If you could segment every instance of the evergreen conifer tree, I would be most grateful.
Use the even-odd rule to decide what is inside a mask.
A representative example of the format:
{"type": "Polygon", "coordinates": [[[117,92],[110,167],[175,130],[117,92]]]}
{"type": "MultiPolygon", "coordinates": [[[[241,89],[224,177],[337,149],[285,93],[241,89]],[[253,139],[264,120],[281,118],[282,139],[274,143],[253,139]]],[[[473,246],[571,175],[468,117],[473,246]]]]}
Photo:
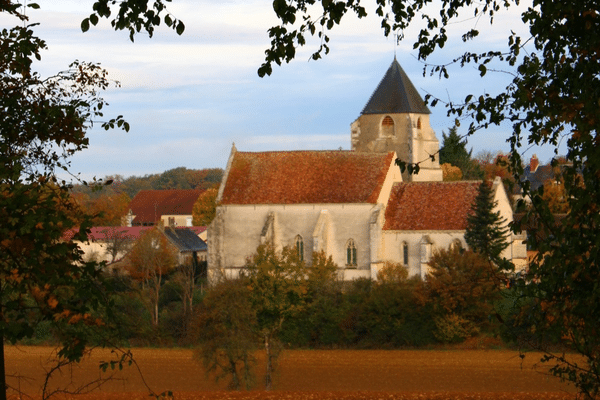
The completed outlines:
{"type": "Polygon", "coordinates": [[[481,169],[472,161],[472,151],[467,151],[466,146],[467,142],[458,135],[456,126],[450,128],[447,136],[443,131],[443,142],[439,152],[439,159],[440,165],[444,163],[448,163],[461,169],[463,175],[463,179],[480,179],[483,175],[481,169]]]}
{"type": "Polygon", "coordinates": [[[482,255],[496,264],[499,264],[501,252],[508,246],[507,238],[508,232],[508,228],[504,226],[505,221],[500,215],[499,211],[494,212],[493,210],[497,203],[494,199],[490,182],[483,181],[478,188],[478,193],[472,208],[472,212],[468,217],[465,235],[465,241],[473,251],[482,255]]]}

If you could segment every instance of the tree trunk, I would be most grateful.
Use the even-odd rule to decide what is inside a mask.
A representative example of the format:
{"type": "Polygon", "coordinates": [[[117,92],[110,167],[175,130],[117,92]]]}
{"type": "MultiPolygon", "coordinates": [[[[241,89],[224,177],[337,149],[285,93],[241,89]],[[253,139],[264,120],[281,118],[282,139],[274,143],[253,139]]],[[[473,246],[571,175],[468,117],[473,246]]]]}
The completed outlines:
{"type": "Polygon", "coordinates": [[[271,354],[270,341],[270,337],[267,332],[264,336],[265,343],[266,357],[266,367],[265,386],[265,390],[270,391],[272,387],[272,365],[271,354]]]}
{"type": "Polygon", "coordinates": [[[240,390],[240,384],[239,377],[237,371],[237,367],[236,362],[232,361],[230,361],[230,368],[232,376],[231,388],[236,391],[240,390]]]}
{"type": "Polygon", "coordinates": [[[154,326],[158,326],[158,301],[156,301],[154,307],[154,318],[153,322],[154,326]]]}

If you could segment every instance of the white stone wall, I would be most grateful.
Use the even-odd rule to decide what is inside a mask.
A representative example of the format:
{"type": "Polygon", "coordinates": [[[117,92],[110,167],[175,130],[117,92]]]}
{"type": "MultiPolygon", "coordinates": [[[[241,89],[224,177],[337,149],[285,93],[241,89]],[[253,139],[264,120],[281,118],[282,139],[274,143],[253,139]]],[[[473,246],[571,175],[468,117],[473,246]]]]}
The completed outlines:
{"type": "Polygon", "coordinates": [[[508,225],[513,221],[513,213],[511,204],[503,184],[500,178],[496,177],[493,183],[493,188],[495,189],[494,196],[494,200],[496,203],[495,211],[499,211],[501,218],[505,221],[504,226],[508,231],[509,235],[507,239],[509,241],[509,245],[501,254],[502,257],[510,260],[515,260],[516,264],[522,263],[517,259],[526,259],[526,247],[522,240],[521,236],[513,236],[508,225]]]}
{"type": "Polygon", "coordinates": [[[425,237],[429,239],[431,243],[431,254],[437,249],[446,249],[458,239],[463,247],[467,247],[464,241],[464,231],[384,231],[382,249],[384,260],[388,261],[397,262],[404,264],[403,243],[407,243],[408,247],[408,265],[406,265],[410,276],[420,275],[423,279],[427,273],[427,263],[422,263],[421,250],[421,246],[422,242],[425,237]]]}
{"type": "MultiPolygon", "coordinates": [[[[76,243],[83,253],[83,259],[86,261],[96,260],[94,261],[100,262],[104,261],[109,262],[111,261],[111,255],[106,251],[106,242],[98,242],[94,241],[80,242],[76,241],[76,243]]],[[[126,252],[122,252],[117,255],[117,260],[118,259],[124,256],[126,252]]]]}
{"type": "Polygon", "coordinates": [[[439,142],[430,124],[430,116],[426,114],[391,114],[368,114],[362,115],[351,124],[351,142],[353,150],[379,153],[389,151],[395,151],[401,160],[412,163],[419,163],[421,170],[417,175],[404,174],[407,181],[443,181],[443,175],[437,155],[439,148],[439,142]],[[393,136],[382,135],[382,122],[384,118],[389,116],[394,121],[393,136]],[[434,155],[433,160],[429,155],[434,155]]]}
{"type": "Polygon", "coordinates": [[[296,236],[301,234],[304,244],[304,258],[310,266],[314,244],[313,235],[322,211],[326,210],[328,221],[326,229],[327,252],[339,267],[346,268],[346,254],[348,240],[353,239],[357,249],[357,266],[350,269],[369,271],[374,257],[370,241],[372,216],[378,206],[371,204],[311,204],[309,205],[226,205],[218,207],[217,216],[209,227],[208,237],[209,269],[218,270],[230,268],[238,268],[244,266],[248,257],[252,256],[261,242],[261,235],[271,212],[273,216],[273,239],[275,247],[280,249],[284,246],[294,246],[296,236]]]}

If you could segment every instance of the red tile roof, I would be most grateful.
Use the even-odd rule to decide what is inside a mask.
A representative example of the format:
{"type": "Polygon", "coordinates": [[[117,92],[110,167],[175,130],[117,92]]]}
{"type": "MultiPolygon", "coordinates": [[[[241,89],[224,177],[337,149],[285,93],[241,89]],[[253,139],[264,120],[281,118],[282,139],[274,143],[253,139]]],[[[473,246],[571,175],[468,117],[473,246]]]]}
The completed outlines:
{"type": "Polygon", "coordinates": [[[154,223],[161,219],[162,215],[192,215],[193,205],[203,191],[199,190],[141,190],[135,195],[130,204],[130,208],[135,218],[132,224],[143,224],[154,223]]]}
{"type": "Polygon", "coordinates": [[[467,225],[467,217],[470,212],[477,193],[480,182],[468,181],[461,181],[457,182],[421,182],[399,183],[394,184],[386,210],[385,217],[384,230],[465,230],[467,225]]]}
{"type": "Polygon", "coordinates": [[[221,204],[303,204],[326,203],[376,203],[384,181],[390,166],[394,161],[394,152],[379,154],[344,151],[284,151],[280,152],[235,152],[221,199],[221,204]]]}

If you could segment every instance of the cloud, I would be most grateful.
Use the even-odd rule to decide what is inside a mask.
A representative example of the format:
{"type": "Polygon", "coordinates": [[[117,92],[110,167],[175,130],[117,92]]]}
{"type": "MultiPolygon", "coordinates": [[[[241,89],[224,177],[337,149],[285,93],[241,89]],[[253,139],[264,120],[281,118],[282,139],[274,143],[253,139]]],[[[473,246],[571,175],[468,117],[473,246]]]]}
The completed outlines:
{"type": "MultiPolygon", "coordinates": [[[[368,18],[360,19],[349,15],[330,34],[330,54],[318,61],[307,61],[321,43],[317,37],[307,38],[307,46],[297,49],[296,59],[289,64],[274,67],[272,76],[260,80],[255,72],[264,60],[264,51],[271,44],[266,30],[277,22],[270,2],[262,0],[175,0],[168,4],[168,10],[187,25],[182,37],[164,26],[160,27],[151,39],[141,33],[131,44],[127,32],[113,32],[105,19],[86,33],[81,33],[80,23],[91,11],[91,2],[76,0],[44,0],[39,11],[31,10],[32,20],[41,22],[34,30],[48,42],[49,50],[42,53],[43,62],[35,65],[44,73],[50,74],[62,69],[75,59],[100,62],[109,72],[111,78],[121,81],[123,87],[107,91],[103,95],[110,104],[105,115],[124,115],[131,125],[130,133],[92,130],[90,148],[73,158],[73,170],[100,176],[108,174],[142,175],[180,166],[191,168],[225,167],[233,141],[244,151],[350,148],[350,123],[356,119],[393,59],[394,54],[423,97],[428,92],[445,100],[462,101],[469,92],[497,92],[503,90],[512,77],[506,74],[491,72],[482,80],[474,67],[452,68],[450,80],[422,75],[423,65],[412,46],[418,35],[418,24],[405,31],[406,39],[397,45],[393,37],[384,37],[377,17],[372,6],[368,18]]],[[[465,50],[477,51],[490,48],[505,48],[507,34],[513,29],[523,33],[519,15],[528,3],[499,11],[492,26],[485,20],[475,21],[466,11],[460,22],[447,28],[451,35],[461,34],[466,28],[475,27],[481,31],[480,39],[464,44],[458,36],[428,60],[432,63],[446,63],[465,50]]],[[[511,130],[508,124],[468,138],[475,153],[482,149],[508,149],[505,141],[511,130]]],[[[440,140],[442,131],[452,126],[454,119],[446,116],[446,109],[440,106],[432,109],[431,123],[440,140]]],[[[0,14],[0,25],[10,26],[16,21],[0,14]]]]}

